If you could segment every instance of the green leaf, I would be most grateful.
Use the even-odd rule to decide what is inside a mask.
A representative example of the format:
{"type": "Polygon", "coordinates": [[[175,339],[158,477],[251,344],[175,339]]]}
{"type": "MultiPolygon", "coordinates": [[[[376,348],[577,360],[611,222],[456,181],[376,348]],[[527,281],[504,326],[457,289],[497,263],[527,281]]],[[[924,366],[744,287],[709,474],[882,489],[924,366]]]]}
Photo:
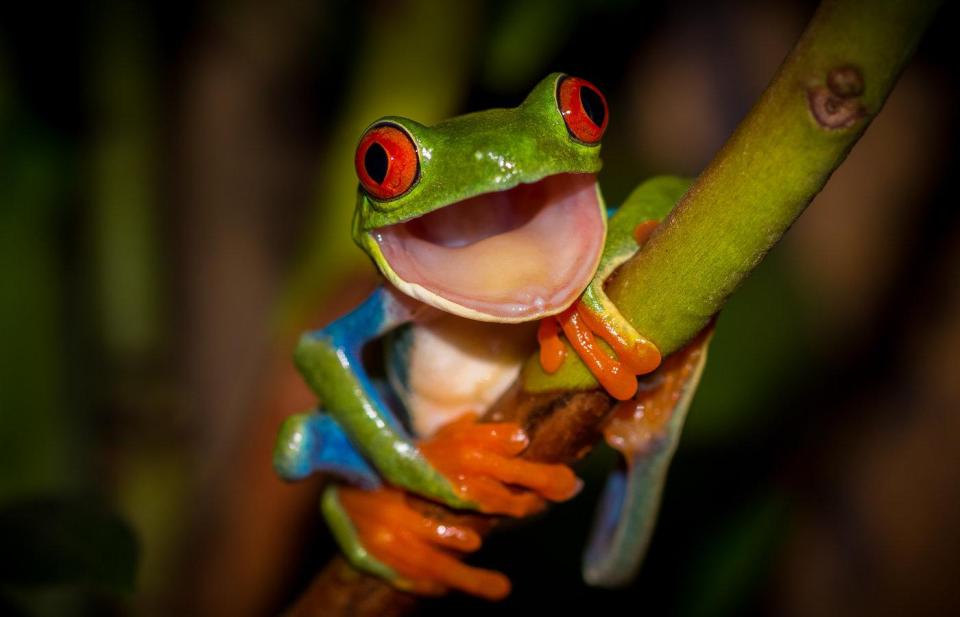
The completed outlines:
{"type": "Polygon", "coordinates": [[[33,586],[72,583],[88,584],[116,591],[130,591],[134,590],[139,550],[137,540],[131,527],[115,513],[83,499],[55,498],[37,498],[9,504],[0,510],[0,583],[33,586]]]}

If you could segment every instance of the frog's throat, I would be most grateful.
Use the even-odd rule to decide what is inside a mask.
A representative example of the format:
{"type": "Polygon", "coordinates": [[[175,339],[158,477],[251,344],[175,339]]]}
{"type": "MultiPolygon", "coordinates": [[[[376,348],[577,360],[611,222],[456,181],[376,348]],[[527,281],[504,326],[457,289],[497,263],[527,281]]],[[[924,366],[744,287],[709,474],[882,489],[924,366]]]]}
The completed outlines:
{"type": "Polygon", "coordinates": [[[563,173],[504,191],[481,194],[408,221],[377,229],[365,234],[364,242],[387,279],[403,292],[441,310],[479,321],[514,323],[535,320],[561,312],[575,301],[596,272],[607,234],[605,208],[594,175],[563,173]]]}

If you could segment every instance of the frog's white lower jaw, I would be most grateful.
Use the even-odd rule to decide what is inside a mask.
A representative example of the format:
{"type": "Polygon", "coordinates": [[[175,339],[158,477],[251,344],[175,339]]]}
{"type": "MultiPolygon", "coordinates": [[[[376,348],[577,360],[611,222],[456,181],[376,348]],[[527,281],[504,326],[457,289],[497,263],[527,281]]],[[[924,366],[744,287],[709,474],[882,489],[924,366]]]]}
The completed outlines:
{"type": "Polygon", "coordinates": [[[374,230],[371,234],[381,252],[384,273],[399,289],[437,308],[477,320],[503,322],[528,321],[558,313],[573,303],[590,281],[598,265],[606,235],[604,208],[593,174],[558,174],[504,191],[482,194],[405,222],[374,230]]]}

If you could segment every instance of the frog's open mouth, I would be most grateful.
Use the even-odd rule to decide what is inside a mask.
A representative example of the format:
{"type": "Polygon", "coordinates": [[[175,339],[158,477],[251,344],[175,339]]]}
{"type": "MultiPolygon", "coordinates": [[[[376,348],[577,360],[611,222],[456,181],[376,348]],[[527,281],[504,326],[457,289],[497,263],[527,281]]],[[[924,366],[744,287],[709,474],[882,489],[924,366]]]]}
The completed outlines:
{"type": "Polygon", "coordinates": [[[589,283],[597,267],[605,239],[605,219],[593,174],[556,174],[530,184],[523,184],[505,191],[482,194],[439,209],[414,219],[372,231],[390,271],[386,275],[401,289],[427,303],[474,319],[507,322],[527,321],[554,314],[569,306],[589,283]]]}

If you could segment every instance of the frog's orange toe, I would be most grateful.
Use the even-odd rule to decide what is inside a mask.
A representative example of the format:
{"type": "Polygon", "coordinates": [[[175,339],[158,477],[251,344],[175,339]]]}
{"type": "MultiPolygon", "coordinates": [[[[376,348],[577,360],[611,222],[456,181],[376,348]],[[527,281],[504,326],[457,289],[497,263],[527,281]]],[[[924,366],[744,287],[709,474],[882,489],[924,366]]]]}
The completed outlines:
{"type": "Polygon", "coordinates": [[[661,361],[660,350],[650,341],[636,335],[629,336],[618,330],[613,320],[606,320],[596,314],[582,300],[556,316],[542,320],[538,334],[540,345],[540,364],[547,373],[555,372],[563,362],[565,351],[557,331],[558,324],[570,344],[597,380],[611,396],[619,400],[630,400],[637,391],[637,376],[651,372],[657,368],[661,361]],[[596,343],[598,335],[612,348],[617,357],[612,357],[596,343]]]}
{"type": "Polygon", "coordinates": [[[661,364],[661,355],[659,349],[650,341],[642,337],[632,341],[619,332],[613,322],[602,319],[595,314],[580,301],[576,306],[577,313],[585,326],[592,332],[599,336],[613,348],[619,361],[623,364],[635,375],[642,375],[653,371],[661,364]]]}
{"type": "Polygon", "coordinates": [[[393,569],[402,578],[395,583],[417,593],[428,595],[439,595],[450,589],[456,589],[493,600],[504,598],[510,591],[510,581],[500,573],[463,564],[457,557],[446,551],[472,552],[481,546],[480,536],[472,529],[438,521],[427,517],[410,508],[403,493],[397,489],[389,488],[367,491],[351,487],[340,487],[338,491],[338,500],[350,518],[361,544],[378,560],[393,569]]]}
{"type": "Polygon", "coordinates": [[[389,565],[405,578],[412,591],[426,595],[440,595],[448,589],[455,589],[493,600],[502,599],[510,592],[510,582],[506,576],[498,572],[474,567],[463,563],[455,556],[414,541],[408,536],[398,532],[389,542],[378,546],[377,558],[389,565]]]}
{"type": "Polygon", "coordinates": [[[462,475],[454,481],[459,494],[477,505],[478,509],[482,512],[492,514],[500,514],[520,518],[535,514],[543,510],[546,505],[546,501],[533,492],[512,490],[500,482],[487,477],[476,475],[462,475]]]}
{"type": "Polygon", "coordinates": [[[591,372],[610,395],[619,400],[631,399],[638,387],[635,373],[630,370],[621,362],[609,356],[597,343],[593,332],[585,321],[575,305],[558,316],[559,322],[569,342],[591,372]]]}
{"type": "MultiPolygon", "coordinates": [[[[421,586],[425,582],[429,585],[431,581],[442,581],[442,585],[490,600],[501,600],[509,594],[511,587],[509,578],[498,572],[474,567],[463,563],[451,555],[441,553],[426,559],[417,559],[416,566],[422,573],[419,579],[421,586]]],[[[410,553],[404,553],[397,556],[402,561],[410,558],[410,553]]]]}
{"type": "Polygon", "coordinates": [[[534,491],[545,498],[554,501],[563,501],[571,498],[578,493],[582,484],[569,467],[562,465],[550,465],[530,462],[518,459],[508,459],[479,451],[471,456],[468,465],[474,471],[488,475],[508,484],[521,486],[534,491]]]}
{"type": "Polygon", "coordinates": [[[461,497],[476,504],[480,511],[522,517],[543,509],[546,500],[559,501],[571,498],[579,491],[580,482],[567,466],[529,462],[516,457],[528,444],[527,436],[519,425],[514,423],[478,423],[474,414],[468,414],[443,427],[434,435],[420,444],[420,450],[436,469],[449,479],[461,497]]]}
{"type": "Polygon", "coordinates": [[[559,325],[556,317],[551,316],[541,320],[538,330],[539,355],[540,363],[544,371],[548,373],[554,373],[561,367],[566,355],[566,350],[559,335],[559,325]]]}

